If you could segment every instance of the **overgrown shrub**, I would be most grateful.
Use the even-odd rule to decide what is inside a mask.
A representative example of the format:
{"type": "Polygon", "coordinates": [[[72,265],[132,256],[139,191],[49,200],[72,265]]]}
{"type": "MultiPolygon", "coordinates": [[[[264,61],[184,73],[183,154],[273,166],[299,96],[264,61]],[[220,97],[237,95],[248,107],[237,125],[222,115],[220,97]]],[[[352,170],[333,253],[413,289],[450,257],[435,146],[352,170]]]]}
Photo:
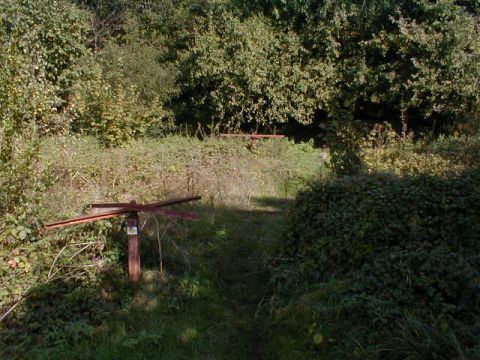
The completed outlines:
{"type": "MultiPolygon", "coordinates": [[[[87,40],[86,35],[89,30],[88,13],[82,10],[71,2],[67,0],[48,1],[44,0],[33,1],[15,0],[1,0],[0,5],[0,26],[5,32],[5,39],[10,39],[16,35],[22,35],[15,39],[16,45],[36,64],[38,68],[44,68],[47,81],[55,88],[57,94],[65,100],[71,89],[72,84],[81,77],[84,69],[79,66],[78,59],[89,54],[86,44],[87,40]]],[[[31,78],[35,77],[37,73],[31,72],[31,78]]]]}
{"type": "Polygon", "coordinates": [[[480,316],[480,293],[478,285],[480,274],[480,228],[476,220],[480,214],[480,172],[474,171],[458,178],[448,179],[431,176],[397,178],[393,175],[364,175],[340,178],[329,183],[322,183],[301,194],[290,212],[286,233],[278,255],[279,261],[274,270],[274,283],[279,297],[296,299],[288,306],[277,311],[278,318],[304,335],[305,349],[334,358],[404,358],[408,357],[446,359],[479,356],[478,336],[480,316]],[[428,332],[435,341],[441,339],[447,344],[435,343],[429,348],[427,339],[411,335],[420,332],[428,332]]]}
{"type": "Polygon", "coordinates": [[[260,8],[283,27],[292,25],[302,37],[302,43],[311,53],[311,60],[324,61],[329,58],[335,65],[336,82],[332,84],[337,90],[338,97],[331,99],[329,113],[330,117],[351,118],[352,114],[361,114],[362,118],[386,119],[406,130],[411,127],[427,126],[437,129],[446,124],[472,118],[479,108],[478,76],[480,69],[478,41],[478,6],[471,1],[387,0],[334,0],[318,1],[288,0],[250,1],[252,7],[260,8]]]}
{"type": "MultiPolygon", "coordinates": [[[[29,250],[38,237],[39,214],[41,210],[40,203],[48,183],[48,163],[43,167],[35,167],[39,157],[39,133],[51,124],[54,114],[53,108],[56,100],[54,88],[46,78],[45,64],[38,61],[42,59],[41,52],[33,45],[34,33],[21,31],[15,25],[15,19],[6,19],[3,13],[0,17],[0,90],[0,266],[0,310],[4,310],[5,304],[16,300],[35,280],[31,274],[34,263],[29,250]]],[[[14,9],[14,3],[9,1],[8,6],[2,2],[5,11],[14,9]]]]}
{"type": "Polygon", "coordinates": [[[35,43],[35,32],[26,32],[22,29],[18,29],[14,24],[10,24],[5,17],[0,16],[0,61],[2,65],[0,69],[0,158],[4,161],[8,161],[13,154],[15,146],[13,139],[23,134],[30,134],[37,130],[44,132],[54,128],[55,120],[54,107],[59,104],[59,100],[55,92],[55,88],[47,78],[46,64],[43,58],[42,49],[38,49],[35,43]]]}
{"type": "Polygon", "coordinates": [[[142,103],[139,92],[134,85],[125,86],[115,73],[103,73],[97,64],[93,64],[93,70],[88,78],[78,84],[76,93],[73,100],[75,116],[73,126],[74,130],[95,136],[102,144],[108,147],[123,145],[143,135],[148,127],[161,121],[165,113],[157,97],[147,105],[142,103]]]}
{"type": "Polygon", "coordinates": [[[210,15],[205,31],[197,31],[193,43],[182,59],[180,80],[183,90],[183,98],[190,113],[184,115],[210,126],[214,129],[237,130],[241,127],[274,126],[292,121],[307,125],[312,122],[317,109],[325,107],[334,92],[334,87],[327,86],[335,77],[334,67],[328,60],[309,63],[307,50],[303,47],[299,36],[286,29],[282,31],[273,26],[267,18],[255,16],[242,20],[227,11],[219,11],[210,15]]]}
{"type": "Polygon", "coordinates": [[[478,134],[441,136],[434,139],[423,135],[416,137],[411,134],[404,138],[395,131],[388,123],[376,124],[370,132],[364,124],[354,123],[343,123],[329,138],[331,154],[330,165],[335,174],[340,176],[364,173],[372,174],[377,173],[391,173],[400,176],[433,175],[438,176],[455,177],[469,169],[478,167],[480,163],[480,146],[478,134]]]}
{"type": "MultiPolygon", "coordinates": [[[[401,176],[429,175],[453,177],[457,176],[467,169],[471,168],[472,161],[465,156],[469,143],[474,149],[475,136],[462,138],[458,138],[454,136],[442,137],[438,140],[428,141],[424,136],[416,139],[411,135],[403,138],[387,124],[378,124],[368,135],[363,138],[357,134],[357,155],[362,163],[362,170],[367,173],[391,173],[401,176]],[[453,145],[458,142],[458,146],[453,145]]],[[[470,156],[476,156],[473,151],[470,156]]]]}

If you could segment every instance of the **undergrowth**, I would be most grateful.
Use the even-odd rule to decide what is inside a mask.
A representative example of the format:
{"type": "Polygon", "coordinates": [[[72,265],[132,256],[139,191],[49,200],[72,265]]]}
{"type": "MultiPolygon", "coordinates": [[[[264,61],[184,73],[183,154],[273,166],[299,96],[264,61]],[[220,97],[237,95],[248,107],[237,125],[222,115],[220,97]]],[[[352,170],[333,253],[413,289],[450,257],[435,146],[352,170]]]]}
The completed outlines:
{"type": "MultiPolygon", "coordinates": [[[[478,354],[478,267],[475,217],[478,200],[477,173],[467,171],[478,166],[478,139],[474,136],[450,136],[431,141],[398,138],[393,132],[376,130],[343,154],[347,161],[333,154],[332,169],[340,176],[332,177],[326,165],[327,153],[308,144],[295,144],[287,140],[260,141],[253,144],[242,140],[204,139],[171,136],[161,140],[145,139],[122,148],[102,149],[92,137],[57,137],[45,139],[23,171],[42,175],[34,187],[24,186],[19,192],[24,208],[26,215],[2,230],[4,266],[0,302],[2,313],[13,309],[1,324],[1,355],[8,359],[135,359],[232,358],[331,359],[364,358],[420,359],[475,358],[478,354]],[[141,203],[187,194],[202,194],[202,202],[182,206],[201,215],[201,221],[194,223],[141,216],[142,281],[135,286],[126,281],[126,236],[122,218],[47,232],[40,229],[43,223],[88,212],[88,203],[136,200],[141,203]],[[356,174],[338,173],[352,164],[356,174]]],[[[5,208],[5,218],[18,219],[5,208]]],[[[20,170],[8,176],[23,178],[20,170]]]]}
{"type": "Polygon", "coordinates": [[[348,137],[348,127],[338,136],[345,148],[332,156],[332,164],[337,176],[316,183],[298,196],[288,215],[287,227],[272,262],[270,333],[267,348],[274,358],[323,359],[475,359],[480,357],[479,328],[480,324],[479,261],[479,230],[475,219],[479,216],[478,136],[449,136],[429,141],[425,139],[401,138],[387,128],[379,127],[367,136],[348,137]]]}
{"type": "Polygon", "coordinates": [[[4,358],[55,359],[71,359],[206,358],[246,358],[258,356],[261,351],[261,324],[258,306],[265,294],[268,253],[281,230],[283,216],[279,213],[300,189],[319,176],[326,176],[325,155],[310,144],[294,144],[286,140],[262,141],[255,143],[211,138],[203,141],[177,136],[158,140],[146,139],[118,149],[101,149],[94,139],[82,137],[56,137],[43,140],[38,157],[31,165],[33,169],[44,169],[47,163],[49,182],[37,193],[38,202],[33,232],[37,237],[19,235],[19,242],[4,253],[8,259],[24,261],[31,271],[20,271],[20,265],[7,267],[2,280],[4,293],[0,299],[2,313],[14,309],[0,324],[1,354],[4,358]],[[143,203],[186,194],[202,194],[202,202],[186,206],[200,215],[201,221],[194,223],[141,217],[142,235],[141,241],[143,280],[135,287],[126,280],[126,238],[123,221],[119,219],[48,231],[41,230],[42,223],[86,213],[88,203],[136,200],[143,203]],[[29,276],[36,281],[27,282],[29,276]]]}

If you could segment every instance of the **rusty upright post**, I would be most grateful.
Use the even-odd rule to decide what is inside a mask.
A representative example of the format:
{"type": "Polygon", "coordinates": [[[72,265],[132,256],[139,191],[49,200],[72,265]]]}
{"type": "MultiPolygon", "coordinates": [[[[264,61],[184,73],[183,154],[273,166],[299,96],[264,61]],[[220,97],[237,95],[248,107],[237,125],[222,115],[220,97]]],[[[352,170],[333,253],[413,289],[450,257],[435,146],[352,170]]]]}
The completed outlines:
{"type": "Polygon", "coordinates": [[[173,199],[144,205],[138,204],[134,201],[126,203],[91,204],[93,208],[111,208],[114,209],[106,212],[53,222],[45,225],[45,229],[52,229],[72,225],[85,223],[114,217],[122,215],[127,215],[128,258],[129,279],[133,282],[138,282],[141,274],[139,244],[138,212],[144,212],[151,213],[163,216],[169,218],[175,218],[187,220],[199,220],[199,217],[193,213],[187,212],[180,212],[171,210],[163,209],[163,207],[202,199],[200,196],[189,196],[189,197],[173,199]]]}
{"type": "Polygon", "coordinates": [[[132,282],[138,282],[140,275],[140,262],[139,241],[138,218],[138,214],[136,211],[132,211],[127,218],[127,225],[128,247],[128,263],[129,277],[132,282]]]}

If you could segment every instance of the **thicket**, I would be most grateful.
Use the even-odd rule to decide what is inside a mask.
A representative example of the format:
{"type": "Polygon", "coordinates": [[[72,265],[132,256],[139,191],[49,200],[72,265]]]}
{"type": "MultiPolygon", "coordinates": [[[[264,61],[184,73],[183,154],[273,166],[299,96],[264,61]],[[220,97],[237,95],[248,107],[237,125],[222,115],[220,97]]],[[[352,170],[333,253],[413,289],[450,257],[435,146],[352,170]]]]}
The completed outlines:
{"type": "Polygon", "coordinates": [[[273,334],[272,347],[277,348],[276,355],[297,350],[304,357],[377,359],[478,358],[480,349],[478,335],[480,316],[480,294],[478,289],[479,267],[479,230],[475,220],[479,215],[478,203],[480,174],[476,170],[451,179],[428,175],[414,177],[380,173],[342,177],[327,183],[319,183],[306,192],[300,194],[289,215],[287,228],[277,258],[281,259],[274,268],[273,284],[277,299],[282,299],[274,313],[275,324],[283,330],[273,334]]]}
{"type": "Polygon", "coordinates": [[[478,335],[480,316],[478,280],[479,272],[479,231],[474,220],[478,215],[478,162],[480,155],[477,136],[455,135],[414,140],[410,135],[404,138],[387,124],[380,124],[367,133],[351,125],[345,126],[336,134],[331,161],[334,177],[317,183],[299,195],[288,216],[287,228],[277,248],[272,265],[272,318],[269,351],[274,356],[295,356],[299,358],[420,359],[478,358],[480,348],[478,335]]]}
{"type": "Polygon", "coordinates": [[[253,2],[266,14],[276,19],[281,24],[292,24],[310,51],[311,57],[319,61],[326,58],[334,62],[338,75],[335,87],[339,92],[328,114],[347,118],[356,117],[362,120],[373,118],[391,121],[404,130],[421,125],[435,127],[477,114],[478,102],[478,51],[478,4],[474,2],[450,1],[397,0],[355,1],[293,1],[280,1],[253,2]]]}
{"type": "Polygon", "coordinates": [[[461,175],[465,170],[478,168],[480,156],[479,137],[475,134],[470,134],[468,130],[464,134],[457,133],[449,135],[442,135],[435,138],[428,134],[415,137],[411,134],[405,138],[393,129],[389,123],[377,124],[372,128],[358,127],[349,123],[339,128],[330,138],[330,148],[331,152],[330,167],[337,176],[353,175],[360,173],[391,173],[399,176],[412,175],[423,175],[427,174],[449,178],[461,175]]]}
{"type": "MultiPolygon", "coordinates": [[[[395,125],[397,130],[406,134],[410,128],[426,127],[438,131],[454,122],[478,117],[478,89],[479,59],[477,6],[451,1],[380,1],[307,1],[253,2],[248,5],[238,5],[245,16],[227,26],[215,22],[199,37],[198,52],[193,54],[201,60],[193,66],[194,74],[210,74],[208,82],[203,82],[201,87],[194,87],[186,93],[205,104],[217,102],[218,95],[228,95],[229,89],[236,89],[236,98],[248,99],[241,102],[248,104],[257,87],[261,87],[260,109],[266,114],[277,101],[288,110],[290,101],[294,101],[296,105],[286,118],[277,112],[268,118],[271,125],[279,125],[285,121],[317,124],[335,120],[388,121],[395,125]],[[276,45],[279,56],[254,47],[255,41],[262,32],[252,29],[261,29],[265,20],[258,22],[258,11],[262,11],[274,25],[261,43],[265,48],[275,36],[299,43],[287,65],[282,55],[288,50],[285,43],[276,45]],[[209,54],[216,59],[231,55],[227,63],[238,64],[241,70],[226,69],[223,62],[205,62],[209,54]],[[270,72],[277,75],[267,83],[276,84],[274,93],[269,92],[268,86],[262,85],[262,80],[270,72]],[[225,37],[220,40],[211,37],[211,29],[225,37]],[[281,63],[284,70],[280,72],[274,68],[281,63]],[[234,28],[235,40],[228,41],[234,28]],[[258,67],[249,67],[247,59],[254,63],[258,67]],[[242,30],[247,23],[250,31],[242,30]],[[257,85],[252,90],[248,84],[257,85]],[[267,65],[263,66],[265,57],[267,65]]],[[[222,101],[222,111],[215,119],[221,120],[223,114],[233,109],[238,114],[237,101],[222,101]]],[[[261,125],[263,116],[258,116],[261,125]]]]}
{"type": "MultiPolygon", "coordinates": [[[[411,0],[393,1],[288,1],[250,2],[197,0],[192,2],[164,0],[157,2],[104,0],[96,2],[60,0],[56,2],[5,0],[1,2],[3,41],[11,41],[40,68],[30,73],[30,81],[44,80],[52,89],[55,98],[37,105],[53,107],[56,121],[43,128],[46,132],[70,131],[94,134],[108,147],[122,144],[145,133],[164,135],[181,124],[195,130],[199,125],[212,131],[260,130],[264,131],[299,129],[291,125],[315,125],[355,119],[364,122],[389,121],[403,136],[411,129],[426,128],[438,132],[464,121],[478,119],[480,60],[478,21],[478,6],[475,2],[411,0]]],[[[312,127],[314,136],[323,131],[317,127],[312,127]]]]}

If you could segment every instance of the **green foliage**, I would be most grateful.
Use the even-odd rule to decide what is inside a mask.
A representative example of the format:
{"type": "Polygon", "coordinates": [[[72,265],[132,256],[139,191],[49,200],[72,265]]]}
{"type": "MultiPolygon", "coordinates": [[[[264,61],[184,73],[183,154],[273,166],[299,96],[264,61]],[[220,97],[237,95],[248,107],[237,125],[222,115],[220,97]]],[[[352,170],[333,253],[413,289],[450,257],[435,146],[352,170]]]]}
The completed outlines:
{"type": "MultiPolygon", "coordinates": [[[[172,62],[164,61],[167,50],[165,44],[166,40],[161,35],[155,36],[143,30],[141,22],[134,17],[129,19],[125,27],[128,31],[117,42],[111,41],[107,43],[101,51],[97,54],[96,58],[104,74],[112,74],[112,76],[104,76],[106,81],[114,88],[120,86],[124,89],[129,89],[127,96],[131,97],[135,104],[131,104],[132,110],[141,113],[147,111],[156,118],[145,123],[148,136],[161,137],[176,131],[174,114],[171,108],[171,99],[180,91],[176,82],[177,68],[172,62]]],[[[135,115],[139,122],[144,121],[141,116],[135,115]]]]}
{"type": "Polygon", "coordinates": [[[14,146],[14,136],[22,134],[27,134],[33,130],[33,126],[37,125],[45,132],[54,123],[53,108],[57,100],[53,87],[46,79],[45,63],[38,63],[35,57],[42,55],[33,48],[28,53],[25,48],[34,41],[29,34],[24,34],[16,29],[9,31],[5,19],[0,18],[0,33],[2,40],[0,44],[0,60],[2,64],[0,72],[0,156],[2,161],[7,161],[13,156],[14,146]]]}
{"type": "Polygon", "coordinates": [[[116,74],[108,74],[104,75],[98,65],[92,64],[93,68],[89,79],[85,79],[78,87],[73,101],[76,119],[73,125],[75,130],[84,132],[95,136],[101,143],[107,147],[123,145],[142,135],[151,124],[161,121],[164,113],[157,96],[148,107],[142,104],[138,90],[134,85],[124,86],[121,81],[116,81],[116,74]]]}
{"type": "Polygon", "coordinates": [[[366,91],[371,99],[380,103],[391,104],[395,102],[399,104],[398,109],[401,113],[402,121],[408,122],[409,112],[416,117],[437,119],[444,122],[450,117],[457,120],[465,120],[478,110],[479,99],[477,78],[480,70],[477,20],[451,1],[440,1],[433,5],[426,1],[417,3],[415,9],[421,16],[412,16],[412,10],[406,8],[392,18],[392,24],[398,30],[394,32],[382,30],[377,37],[366,43],[366,51],[376,57],[377,62],[366,60],[371,63],[369,82],[376,85],[366,91]],[[397,60],[391,62],[392,57],[397,60]]]}
{"type": "Polygon", "coordinates": [[[467,144],[474,148],[477,139],[457,139],[453,136],[442,139],[445,145],[441,145],[438,139],[429,144],[425,139],[415,140],[411,137],[403,139],[387,125],[379,125],[367,136],[363,140],[358,155],[362,160],[364,171],[370,173],[391,173],[402,176],[407,175],[412,176],[426,174],[451,177],[457,176],[469,168],[475,160],[469,158],[479,158],[474,152],[469,150],[467,144]],[[458,141],[462,141],[462,145],[449,149],[452,153],[448,154],[441,148],[447,144],[454,144],[458,141]]]}
{"type": "Polygon", "coordinates": [[[16,33],[24,36],[17,44],[22,51],[32,57],[39,66],[44,66],[46,79],[56,87],[60,94],[64,94],[81,74],[81,68],[78,67],[77,60],[88,53],[85,46],[86,40],[86,33],[89,29],[87,14],[66,0],[46,1],[3,0],[0,4],[2,11],[2,25],[6,30],[7,36],[16,33]]]}
{"type": "MultiPolygon", "coordinates": [[[[130,1],[75,1],[91,9],[91,14],[66,0],[56,2],[5,0],[1,2],[4,39],[13,43],[31,66],[30,82],[40,81],[49,86],[48,106],[55,110],[54,117],[42,127],[42,131],[55,132],[67,129],[72,117],[72,91],[89,79],[88,69],[93,57],[86,45],[93,48],[103,73],[102,78],[112,86],[110,108],[118,100],[126,117],[160,117],[170,123],[188,123],[192,128],[200,123],[213,129],[241,130],[288,128],[285,124],[315,124],[323,121],[360,119],[391,122],[405,137],[410,128],[428,127],[444,131],[447,125],[477,120],[479,104],[478,78],[480,73],[478,29],[478,6],[471,1],[383,0],[365,1],[281,1],[251,2],[200,0],[191,2],[164,0],[158,2],[130,1]],[[114,84],[107,78],[117,71],[114,84]],[[137,110],[128,101],[140,103],[137,110]]],[[[120,141],[118,131],[104,143],[121,143],[143,131],[133,130],[120,141]]],[[[153,133],[167,133],[166,127],[157,122],[153,133]]],[[[106,126],[94,127],[91,134],[106,126]]]]}
{"type": "MultiPolygon", "coordinates": [[[[0,214],[0,226],[0,273],[1,277],[0,308],[6,310],[5,305],[19,299],[22,295],[37,279],[34,266],[36,254],[33,250],[38,239],[39,219],[42,210],[41,203],[46,189],[50,183],[48,163],[36,167],[39,157],[39,130],[45,132],[52,129],[55,122],[55,114],[53,108],[56,101],[55,88],[47,79],[45,67],[40,50],[35,47],[35,32],[25,32],[10,23],[14,18],[6,18],[7,12],[0,19],[0,62],[2,66],[0,70],[0,214]]],[[[1,3],[6,11],[12,11],[14,3],[1,3]]]]}
{"type": "MultiPolygon", "coordinates": [[[[82,203],[133,196],[142,201],[172,193],[199,192],[213,208],[208,220],[192,230],[201,242],[187,249],[208,281],[190,273],[173,280],[153,297],[162,299],[154,318],[167,317],[171,323],[165,328],[151,327],[152,333],[119,329],[115,340],[105,331],[106,354],[128,357],[127,350],[139,349],[153,356],[158,344],[186,344],[181,356],[233,357],[222,334],[235,338],[244,329],[255,332],[238,314],[253,313],[257,304],[225,304],[225,296],[260,300],[246,273],[257,270],[263,260],[231,261],[247,254],[263,254],[265,233],[251,242],[243,240],[262,218],[255,212],[246,227],[213,226],[225,202],[249,209],[256,206],[277,207],[267,196],[290,197],[322,171],[324,156],[310,144],[296,145],[288,141],[250,143],[170,137],[159,142],[148,140],[126,149],[103,149],[91,139],[66,137],[41,140],[42,135],[71,131],[95,136],[106,148],[127,144],[147,133],[158,137],[175,129],[174,122],[194,128],[200,123],[215,131],[288,129],[328,121],[337,127],[331,142],[332,168],[337,175],[364,174],[318,185],[302,195],[294,208],[274,273],[277,297],[294,301],[275,312],[274,324],[283,330],[273,331],[269,352],[289,358],[427,358],[479,358],[478,313],[478,173],[462,174],[480,164],[479,137],[463,133],[428,140],[414,137],[410,130],[428,126],[432,135],[455,128],[461,122],[478,122],[480,61],[477,0],[373,0],[277,0],[260,1],[198,0],[192,1],[92,0],[0,0],[0,219],[0,314],[25,297],[0,330],[7,335],[3,351],[9,354],[34,346],[25,357],[81,356],[64,350],[93,340],[111,305],[117,309],[130,300],[128,290],[108,283],[107,269],[125,275],[117,262],[123,251],[110,240],[118,226],[109,222],[45,234],[40,230],[42,221],[83,212],[82,203]],[[193,312],[215,314],[225,322],[213,328],[200,315],[187,312],[193,303],[193,312]],[[212,295],[209,291],[216,280],[230,294],[212,295]],[[388,121],[367,134],[363,123],[388,121]],[[180,331],[176,327],[180,310],[186,312],[180,331]],[[395,178],[429,174],[437,177],[395,178]],[[201,263],[209,254],[216,262],[201,263]],[[36,343],[50,348],[36,352],[36,343]],[[235,332],[224,331],[234,322],[235,332]]],[[[183,253],[168,264],[182,270],[191,259],[183,253]]],[[[246,209],[232,215],[232,223],[245,220],[246,209]]],[[[143,325],[145,315],[139,314],[135,326],[143,325]]],[[[79,352],[92,358],[94,352],[79,352]]]]}
{"type": "Polygon", "coordinates": [[[329,140],[331,154],[330,159],[330,166],[334,174],[338,176],[357,174],[363,170],[363,160],[360,155],[362,147],[363,138],[362,135],[363,133],[361,129],[355,128],[355,124],[350,123],[342,123],[334,132],[329,134],[330,139],[329,140]]]}
{"type": "Polygon", "coordinates": [[[81,76],[82,70],[77,61],[79,57],[88,54],[83,38],[86,28],[86,14],[65,1],[0,1],[1,15],[0,19],[1,49],[0,54],[2,66],[0,73],[1,128],[5,138],[1,139],[2,158],[8,157],[10,142],[5,139],[16,134],[38,131],[42,134],[55,133],[68,130],[69,121],[65,112],[73,83],[81,76]],[[36,129],[31,128],[36,125],[36,129]]]}
{"type": "Polygon", "coordinates": [[[49,204],[55,204],[52,211],[60,214],[71,215],[83,210],[79,205],[106,200],[128,201],[130,196],[141,202],[163,197],[169,194],[199,193],[210,201],[221,202],[225,201],[237,202],[243,206],[253,203],[256,197],[267,196],[293,196],[298,188],[304,187],[307,183],[325,172],[325,161],[322,151],[314,148],[312,144],[296,144],[285,139],[258,141],[251,150],[247,141],[242,140],[209,138],[202,141],[197,139],[178,136],[170,136],[160,139],[147,139],[135,141],[128,147],[104,149],[93,138],[68,136],[44,141],[42,148],[43,160],[54,164],[55,176],[61,179],[49,193],[49,204]]]}
{"type": "Polygon", "coordinates": [[[350,119],[355,116],[378,121],[390,121],[406,132],[410,127],[426,126],[437,128],[454,121],[467,121],[478,114],[479,96],[477,77],[480,71],[478,29],[478,8],[470,2],[413,0],[391,1],[387,0],[363,1],[273,1],[264,2],[263,11],[276,19],[281,27],[292,23],[301,36],[303,45],[312,53],[310,62],[319,61],[324,63],[326,59],[335,64],[336,81],[332,86],[337,89],[337,96],[329,102],[329,116],[335,119],[350,119]]]}
{"type": "MultiPolygon", "coordinates": [[[[46,203],[46,195],[56,179],[52,173],[51,164],[47,161],[41,162],[39,139],[20,137],[16,134],[15,138],[8,139],[15,144],[14,151],[8,162],[1,162],[0,171],[0,216],[3,220],[0,224],[0,315],[8,314],[7,320],[2,319],[1,332],[6,321],[11,328],[19,324],[30,332],[49,330],[52,324],[46,324],[48,311],[53,311],[61,317],[65,316],[70,305],[74,308],[77,304],[64,303],[65,309],[45,309],[34,316],[25,316],[25,299],[31,300],[37,296],[41,287],[68,280],[80,284],[85,281],[93,285],[98,277],[97,270],[107,265],[111,259],[115,257],[107,243],[110,238],[111,228],[109,223],[92,227],[88,230],[78,229],[61,233],[46,234],[41,227],[50,204],[46,203]],[[19,305],[11,315],[7,312],[19,305]]],[[[29,339],[21,336],[18,341],[24,341],[29,339]]]]}
{"type": "Polygon", "coordinates": [[[114,82],[121,82],[124,87],[126,87],[133,84],[137,89],[140,100],[142,104],[146,104],[157,101],[163,104],[169,101],[178,91],[176,83],[175,84],[177,68],[171,63],[163,63],[161,59],[166,50],[160,50],[146,40],[140,37],[137,31],[132,31],[129,35],[126,43],[121,45],[110,43],[96,56],[101,66],[103,71],[108,74],[115,74],[114,82]]]}
{"type": "MultiPolygon", "coordinates": [[[[240,3],[236,1],[179,1],[163,0],[159,2],[123,1],[76,1],[92,10],[90,14],[65,0],[54,2],[5,1],[0,4],[4,10],[2,22],[7,39],[16,33],[24,36],[15,45],[41,70],[35,69],[33,77],[45,79],[56,96],[51,105],[57,112],[55,121],[45,127],[51,132],[66,128],[71,114],[71,93],[86,77],[91,54],[85,44],[92,46],[105,75],[117,72],[112,97],[141,100],[139,108],[122,111],[128,113],[145,113],[145,107],[171,122],[208,125],[212,130],[269,129],[289,123],[309,124],[327,120],[373,119],[392,123],[406,135],[409,129],[426,126],[443,131],[447,125],[477,118],[479,102],[478,79],[480,73],[477,7],[468,1],[371,1],[276,1],[240,3]],[[267,16],[259,15],[260,8],[267,16]]],[[[164,126],[156,127],[155,133],[165,133],[164,126]]],[[[113,144],[123,142],[133,134],[119,141],[107,140],[113,144]]]]}
{"type": "Polygon", "coordinates": [[[292,121],[307,124],[312,122],[316,110],[325,107],[332,95],[332,88],[327,86],[334,76],[335,72],[332,64],[327,62],[309,63],[309,56],[297,35],[289,30],[282,31],[272,26],[266,18],[255,16],[242,20],[225,11],[219,11],[210,15],[205,31],[199,31],[180,66],[184,73],[181,78],[184,96],[192,101],[188,106],[194,110],[193,114],[195,120],[203,122],[214,128],[237,130],[243,125],[251,126],[272,126],[292,121]]]}
{"type": "Polygon", "coordinates": [[[463,354],[474,357],[478,327],[480,312],[480,299],[476,282],[479,275],[479,230],[474,219],[479,215],[480,210],[478,206],[480,174],[475,171],[453,179],[444,179],[430,176],[397,178],[390,175],[365,175],[341,178],[328,183],[321,183],[300,195],[289,216],[287,231],[278,256],[281,260],[274,270],[274,282],[279,296],[300,297],[285,309],[278,312],[279,319],[307,336],[305,324],[318,323],[328,329],[330,343],[313,350],[323,354],[336,354],[342,358],[350,353],[352,358],[388,358],[393,355],[390,341],[399,338],[394,352],[397,358],[429,356],[447,359],[463,354]],[[423,326],[435,328],[430,335],[440,332],[439,342],[429,349],[420,337],[416,341],[422,345],[399,346],[412,340],[413,323],[405,319],[405,310],[423,326]],[[303,325],[294,319],[304,316],[303,325]],[[442,335],[449,346],[442,345],[442,335]],[[287,316],[281,314],[287,310],[287,316]]]}
{"type": "Polygon", "coordinates": [[[462,135],[440,136],[434,139],[424,135],[416,138],[411,134],[405,138],[401,136],[387,123],[375,125],[370,131],[358,122],[342,124],[335,132],[331,132],[329,141],[331,154],[330,165],[335,174],[340,176],[364,173],[391,173],[401,176],[408,175],[412,176],[426,174],[450,177],[458,176],[468,169],[477,168],[480,161],[479,135],[462,135]]]}
{"type": "Polygon", "coordinates": [[[459,135],[457,134],[453,136],[441,136],[427,146],[424,150],[426,152],[430,152],[447,160],[451,169],[457,167],[459,163],[462,168],[469,169],[469,168],[474,169],[478,168],[480,164],[480,139],[478,135],[459,135]]]}
{"type": "MultiPolygon", "coordinates": [[[[127,147],[104,149],[93,137],[54,136],[41,140],[40,156],[31,164],[36,176],[49,165],[49,175],[55,179],[54,184],[37,192],[42,200],[30,208],[39,214],[28,218],[32,234],[20,223],[11,227],[15,243],[1,246],[0,265],[7,264],[5,273],[1,269],[0,286],[7,292],[0,294],[0,316],[19,299],[15,292],[28,290],[26,297],[0,325],[0,357],[11,359],[115,358],[124,359],[135,357],[156,358],[160,347],[165,358],[254,357],[262,350],[256,344],[261,323],[255,312],[264,292],[266,252],[281,232],[283,216],[271,211],[281,208],[296,191],[323,171],[322,152],[309,143],[299,144],[283,139],[259,141],[251,148],[245,140],[208,138],[203,140],[178,136],[140,140],[127,147]],[[203,200],[192,205],[192,210],[201,216],[201,221],[190,223],[159,218],[160,234],[152,217],[142,221],[142,283],[130,287],[126,276],[125,231],[120,226],[125,220],[99,222],[47,231],[37,231],[41,223],[72,217],[86,211],[85,205],[94,202],[136,200],[143,203],[187,192],[202,194],[203,200]],[[164,272],[159,274],[158,234],[162,243],[164,272]]],[[[23,185],[27,192],[33,191],[30,180],[23,185]]]]}

